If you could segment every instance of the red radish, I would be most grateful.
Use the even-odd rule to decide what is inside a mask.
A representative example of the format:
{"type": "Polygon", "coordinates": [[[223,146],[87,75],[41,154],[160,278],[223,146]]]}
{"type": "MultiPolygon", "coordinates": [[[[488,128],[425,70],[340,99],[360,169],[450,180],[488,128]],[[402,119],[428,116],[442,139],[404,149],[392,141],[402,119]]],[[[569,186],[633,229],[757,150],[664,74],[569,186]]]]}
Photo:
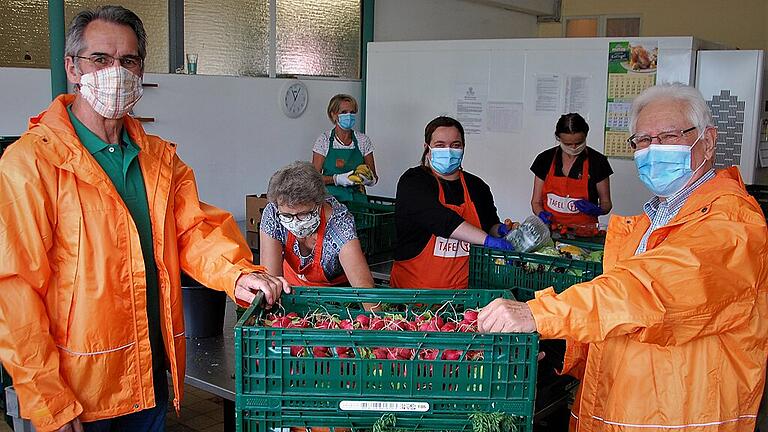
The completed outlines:
{"type": "Polygon", "coordinates": [[[476,321],[478,317],[478,311],[473,309],[469,309],[464,312],[464,320],[471,321],[476,321]]]}
{"type": "Polygon", "coordinates": [[[462,351],[456,350],[444,350],[441,356],[442,361],[443,360],[453,360],[451,361],[459,360],[462,354],[462,351]]]}
{"type": "Polygon", "coordinates": [[[376,359],[385,359],[387,358],[389,353],[387,349],[385,348],[378,347],[373,349],[373,354],[376,359]]]}
{"type": "Polygon", "coordinates": [[[439,328],[443,326],[445,322],[444,321],[442,317],[438,316],[437,316],[432,320],[434,321],[438,324],[437,325],[439,328]]]}
{"type": "Polygon", "coordinates": [[[354,323],[350,320],[346,319],[339,322],[339,328],[347,330],[351,330],[355,328],[354,323]]]}
{"type": "Polygon", "coordinates": [[[290,349],[290,355],[293,357],[303,357],[307,355],[307,353],[306,349],[302,346],[291,346],[290,349]]]}
{"type": "Polygon", "coordinates": [[[404,324],[404,326],[406,331],[417,331],[418,329],[418,325],[417,323],[412,321],[409,321],[404,324]]]}
{"type": "Polygon", "coordinates": [[[383,330],[387,324],[383,319],[379,318],[374,318],[374,319],[370,321],[370,329],[373,330],[383,330]]]}
{"type": "Polygon", "coordinates": [[[300,318],[298,314],[295,312],[291,312],[287,314],[284,316],[292,320],[294,319],[298,319],[300,318]]]}
{"type": "Polygon", "coordinates": [[[343,358],[350,358],[354,357],[354,351],[349,347],[337,347],[336,346],[335,351],[338,357],[343,358]]]}
{"type": "Polygon", "coordinates": [[[434,360],[436,359],[438,354],[438,350],[436,349],[425,349],[419,351],[419,356],[418,354],[419,359],[424,360],[434,360]]]}
{"type": "Polygon", "coordinates": [[[454,322],[447,322],[442,325],[439,330],[442,332],[455,332],[457,328],[457,324],[454,322]]]}
{"type": "Polygon", "coordinates": [[[421,331],[433,332],[434,331],[440,331],[440,330],[436,321],[434,320],[429,320],[431,321],[426,321],[419,325],[418,330],[421,331]]]}
{"type": "Polygon", "coordinates": [[[314,357],[331,357],[331,355],[330,351],[328,347],[320,346],[316,346],[312,348],[312,352],[314,357]]]}
{"type": "Polygon", "coordinates": [[[477,350],[471,350],[467,352],[467,354],[466,358],[469,360],[475,361],[479,360],[483,360],[484,356],[484,355],[483,351],[477,350]]]}
{"type": "Polygon", "coordinates": [[[359,322],[360,328],[367,329],[369,326],[370,322],[370,318],[366,315],[363,314],[359,314],[355,319],[355,320],[358,324],[359,322]]]}
{"type": "Polygon", "coordinates": [[[413,354],[413,350],[406,348],[395,348],[389,351],[392,358],[398,360],[408,360],[412,358],[413,354]]]}

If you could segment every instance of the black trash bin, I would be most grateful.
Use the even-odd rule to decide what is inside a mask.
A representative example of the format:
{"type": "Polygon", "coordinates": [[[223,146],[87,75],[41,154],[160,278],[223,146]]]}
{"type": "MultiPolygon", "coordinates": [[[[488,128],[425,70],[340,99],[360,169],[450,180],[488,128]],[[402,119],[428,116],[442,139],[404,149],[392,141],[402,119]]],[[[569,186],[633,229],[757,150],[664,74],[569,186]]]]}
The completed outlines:
{"type": "Polygon", "coordinates": [[[186,338],[202,338],[222,335],[223,331],[224,317],[226,305],[226,293],[207,288],[185,274],[181,275],[185,329],[186,338]]]}

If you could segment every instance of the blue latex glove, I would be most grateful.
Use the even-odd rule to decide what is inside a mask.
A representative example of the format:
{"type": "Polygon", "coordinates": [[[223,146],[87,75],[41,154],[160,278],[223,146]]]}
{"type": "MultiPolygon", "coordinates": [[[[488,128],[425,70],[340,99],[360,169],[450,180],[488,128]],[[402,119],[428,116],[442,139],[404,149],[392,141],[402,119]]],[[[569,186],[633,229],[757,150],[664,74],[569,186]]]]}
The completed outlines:
{"type": "Polygon", "coordinates": [[[514,246],[509,242],[503,238],[495,237],[488,235],[485,240],[483,245],[488,248],[499,249],[507,251],[514,251],[514,246]]]}
{"type": "Polygon", "coordinates": [[[501,223],[498,228],[497,230],[499,235],[499,237],[505,237],[510,231],[509,227],[506,224],[502,223],[501,223]]]}
{"type": "Polygon", "coordinates": [[[545,224],[550,225],[552,222],[553,214],[547,211],[543,211],[539,212],[538,216],[545,224]]]}
{"type": "Polygon", "coordinates": [[[581,199],[574,202],[575,207],[582,213],[592,216],[600,216],[604,214],[603,209],[597,205],[585,199],[581,199]]]}

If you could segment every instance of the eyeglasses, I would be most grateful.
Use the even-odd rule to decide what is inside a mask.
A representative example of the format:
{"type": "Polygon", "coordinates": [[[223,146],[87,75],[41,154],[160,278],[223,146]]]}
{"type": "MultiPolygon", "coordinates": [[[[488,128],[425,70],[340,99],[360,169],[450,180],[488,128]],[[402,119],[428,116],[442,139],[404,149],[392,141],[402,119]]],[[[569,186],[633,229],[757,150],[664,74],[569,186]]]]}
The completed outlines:
{"type": "Polygon", "coordinates": [[[698,127],[693,126],[687,129],[676,131],[670,131],[662,132],[655,136],[643,134],[634,134],[627,139],[628,143],[633,150],[635,149],[648,147],[654,139],[658,140],[659,144],[676,144],[680,143],[685,134],[692,131],[698,127]]]}
{"type": "Polygon", "coordinates": [[[282,222],[289,223],[296,219],[299,221],[307,221],[318,215],[320,207],[319,204],[315,209],[305,212],[298,213],[294,214],[290,213],[280,212],[277,213],[279,218],[282,222]]]}
{"type": "MultiPolygon", "coordinates": [[[[71,57],[90,61],[99,69],[110,67],[114,64],[116,58],[106,54],[93,54],[89,56],[73,56],[71,57]]],[[[142,69],[144,61],[140,56],[127,55],[117,59],[122,67],[132,71],[139,71],[142,69]]]]}

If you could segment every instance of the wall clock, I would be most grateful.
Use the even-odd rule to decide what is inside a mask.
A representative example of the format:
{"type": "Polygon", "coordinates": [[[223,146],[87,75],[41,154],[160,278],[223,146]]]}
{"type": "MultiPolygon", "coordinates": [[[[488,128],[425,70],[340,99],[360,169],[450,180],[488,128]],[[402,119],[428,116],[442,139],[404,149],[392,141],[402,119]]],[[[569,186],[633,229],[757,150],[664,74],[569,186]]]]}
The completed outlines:
{"type": "Polygon", "coordinates": [[[308,104],[308,91],[306,85],[302,82],[298,80],[291,80],[284,85],[280,95],[279,102],[283,112],[288,118],[297,118],[303,114],[308,104]]]}

